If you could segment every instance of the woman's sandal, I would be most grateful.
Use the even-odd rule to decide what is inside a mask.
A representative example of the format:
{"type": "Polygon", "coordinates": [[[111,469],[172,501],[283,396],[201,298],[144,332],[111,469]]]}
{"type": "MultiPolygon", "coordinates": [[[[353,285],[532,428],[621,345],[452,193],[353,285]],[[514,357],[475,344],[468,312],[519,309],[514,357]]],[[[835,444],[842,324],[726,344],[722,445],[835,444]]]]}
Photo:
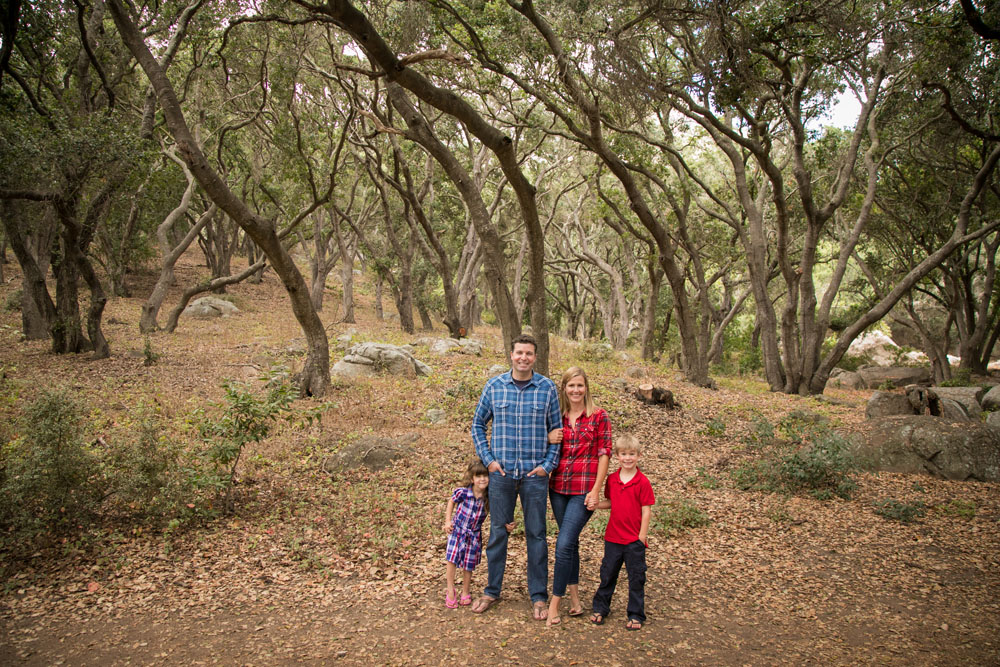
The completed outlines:
{"type": "Polygon", "coordinates": [[[584,610],[581,606],[580,608],[573,609],[571,608],[568,612],[569,617],[576,617],[580,616],[584,614],[584,610]]]}
{"type": "Polygon", "coordinates": [[[642,622],[637,619],[629,619],[625,625],[626,629],[630,631],[636,631],[642,629],[642,622]]]}
{"type": "Polygon", "coordinates": [[[605,621],[604,615],[597,613],[593,613],[590,618],[590,622],[595,625],[602,625],[605,621]]]}
{"type": "Polygon", "coordinates": [[[462,595],[459,600],[458,604],[461,606],[470,606],[472,603],[472,599],[471,595],[462,595]]]}

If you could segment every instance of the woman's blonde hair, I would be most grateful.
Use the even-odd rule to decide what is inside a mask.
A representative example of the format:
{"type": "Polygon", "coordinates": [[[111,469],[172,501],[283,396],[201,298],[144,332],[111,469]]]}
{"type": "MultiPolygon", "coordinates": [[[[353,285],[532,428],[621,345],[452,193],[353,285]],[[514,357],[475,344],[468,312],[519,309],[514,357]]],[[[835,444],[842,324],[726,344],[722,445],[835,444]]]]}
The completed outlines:
{"type": "Polygon", "coordinates": [[[589,381],[586,374],[582,368],[574,366],[569,368],[563,373],[559,389],[559,398],[561,406],[561,410],[564,415],[569,412],[570,403],[565,388],[568,382],[575,377],[582,377],[586,388],[584,399],[584,414],[589,415],[594,412],[595,406],[590,392],[589,381]]]}

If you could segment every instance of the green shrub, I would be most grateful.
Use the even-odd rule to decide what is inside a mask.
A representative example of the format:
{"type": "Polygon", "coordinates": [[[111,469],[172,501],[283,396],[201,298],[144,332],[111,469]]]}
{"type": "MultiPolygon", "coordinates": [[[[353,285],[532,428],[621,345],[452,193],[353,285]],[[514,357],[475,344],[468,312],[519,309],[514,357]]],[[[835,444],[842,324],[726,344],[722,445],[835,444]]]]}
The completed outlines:
{"type": "Polygon", "coordinates": [[[18,423],[20,435],[4,446],[0,458],[0,514],[3,524],[13,527],[16,531],[49,528],[58,530],[89,521],[96,511],[99,500],[99,490],[96,482],[99,465],[96,457],[84,441],[82,426],[82,408],[66,390],[45,391],[25,409],[18,423]]]}
{"type": "Polygon", "coordinates": [[[577,356],[584,361],[595,362],[606,361],[611,359],[613,355],[613,349],[611,345],[605,342],[584,341],[580,346],[577,356]]]}
{"type": "Polygon", "coordinates": [[[775,438],[775,430],[771,422],[761,415],[757,413],[753,419],[750,433],[742,438],[742,442],[750,449],[760,449],[771,446],[774,442],[775,438]]]}
{"type": "Polygon", "coordinates": [[[836,367],[847,371],[854,372],[863,367],[871,364],[873,359],[868,355],[849,356],[845,355],[841,359],[836,365],[836,367]]]}
{"type": "Polygon", "coordinates": [[[911,503],[901,502],[897,500],[889,498],[875,502],[875,513],[888,520],[892,520],[904,523],[910,523],[921,517],[925,516],[926,512],[926,505],[921,501],[916,501],[911,503]]]}
{"type": "Polygon", "coordinates": [[[163,429],[158,417],[151,409],[142,407],[136,410],[138,417],[137,422],[123,425],[111,440],[102,456],[103,479],[107,499],[105,513],[121,521],[129,523],[136,521],[160,524],[177,515],[186,513],[184,505],[193,498],[194,490],[187,481],[181,461],[182,448],[179,443],[168,440],[163,434],[163,429]]]}
{"type": "Polygon", "coordinates": [[[959,368],[954,370],[950,379],[941,382],[939,386],[950,387],[963,387],[972,385],[971,376],[971,369],[967,368],[959,368]]]}
{"type": "Polygon", "coordinates": [[[947,503],[936,507],[943,515],[966,519],[972,519],[976,516],[977,508],[975,502],[958,499],[953,499],[947,503]]]}
{"type": "Polygon", "coordinates": [[[151,340],[149,336],[146,336],[144,340],[143,355],[143,360],[144,366],[150,367],[157,362],[161,355],[155,352],[152,346],[151,340]]]}
{"type": "Polygon", "coordinates": [[[199,434],[206,447],[202,455],[207,466],[203,467],[194,466],[192,481],[197,487],[214,489],[224,498],[226,512],[233,510],[232,488],[235,480],[237,466],[245,447],[250,444],[259,443],[267,437],[278,417],[287,414],[294,394],[294,389],[288,381],[287,375],[273,374],[267,377],[266,393],[257,396],[247,386],[230,381],[224,383],[226,405],[219,406],[224,409],[220,417],[208,417],[204,411],[197,412],[199,434]]]}
{"type": "Polygon", "coordinates": [[[852,476],[859,466],[850,452],[849,443],[842,437],[822,427],[795,437],[802,438],[773,444],[764,451],[762,458],[737,467],[732,474],[733,483],[740,489],[789,494],[805,493],[819,499],[828,499],[834,496],[849,498],[856,486],[852,476]]]}
{"type": "Polygon", "coordinates": [[[691,485],[706,489],[713,489],[718,488],[719,484],[718,478],[708,473],[703,466],[696,469],[696,475],[687,478],[686,482],[691,485]]]}
{"type": "Polygon", "coordinates": [[[9,293],[5,301],[4,306],[5,311],[10,312],[19,312],[21,309],[23,290],[18,289],[9,293]]]}
{"type": "Polygon", "coordinates": [[[708,421],[703,429],[699,433],[712,437],[720,437],[724,436],[726,428],[725,422],[719,418],[713,418],[708,421]]]}
{"type": "Polygon", "coordinates": [[[652,520],[653,528],[670,537],[678,535],[689,529],[709,525],[711,521],[707,514],[695,504],[685,499],[668,500],[654,507],[652,520]]]}

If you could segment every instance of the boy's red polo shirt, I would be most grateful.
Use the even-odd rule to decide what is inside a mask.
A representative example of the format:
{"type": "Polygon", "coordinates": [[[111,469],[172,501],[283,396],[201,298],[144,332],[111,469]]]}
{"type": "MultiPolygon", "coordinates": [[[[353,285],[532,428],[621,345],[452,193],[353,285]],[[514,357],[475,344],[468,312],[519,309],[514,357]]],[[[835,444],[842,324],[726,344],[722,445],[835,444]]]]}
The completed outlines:
{"type": "Polygon", "coordinates": [[[611,502],[610,515],[605,534],[605,540],[617,544],[630,544],[638,540],[641,526],[641,506],[655,505],[655,498],[651,485],[647,477],[637,467],[636,474],[624,485],[620,478],[620,469],[606,478],[605,495],[611,502]]]}

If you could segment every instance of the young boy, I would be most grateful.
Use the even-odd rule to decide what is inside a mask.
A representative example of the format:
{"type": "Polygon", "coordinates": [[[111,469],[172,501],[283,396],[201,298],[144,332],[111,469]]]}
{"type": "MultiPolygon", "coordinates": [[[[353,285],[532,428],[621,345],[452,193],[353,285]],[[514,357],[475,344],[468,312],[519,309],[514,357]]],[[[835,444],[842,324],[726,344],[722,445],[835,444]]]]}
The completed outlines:
{"type": "Polygon", "coordinates": [[[622,435],[616,439],[613,451],[620,464],[620,469],[608,477],[605,486],[605,499],[598,504],[599,508],[611,510],[605,534],[605,549],[600,571],[601,583],[593,598],[591,622],[597,625],[602,624],[610,611],[610,605],[623,561],[628,575],[629,590],[626,629],[639,631],[645,621],[644,606],[644,586],[646,575],[645,553],[652,506],[655,500],[650,482],[637,466],[642,447],[637,438],[631,435],[622,435]]]}

